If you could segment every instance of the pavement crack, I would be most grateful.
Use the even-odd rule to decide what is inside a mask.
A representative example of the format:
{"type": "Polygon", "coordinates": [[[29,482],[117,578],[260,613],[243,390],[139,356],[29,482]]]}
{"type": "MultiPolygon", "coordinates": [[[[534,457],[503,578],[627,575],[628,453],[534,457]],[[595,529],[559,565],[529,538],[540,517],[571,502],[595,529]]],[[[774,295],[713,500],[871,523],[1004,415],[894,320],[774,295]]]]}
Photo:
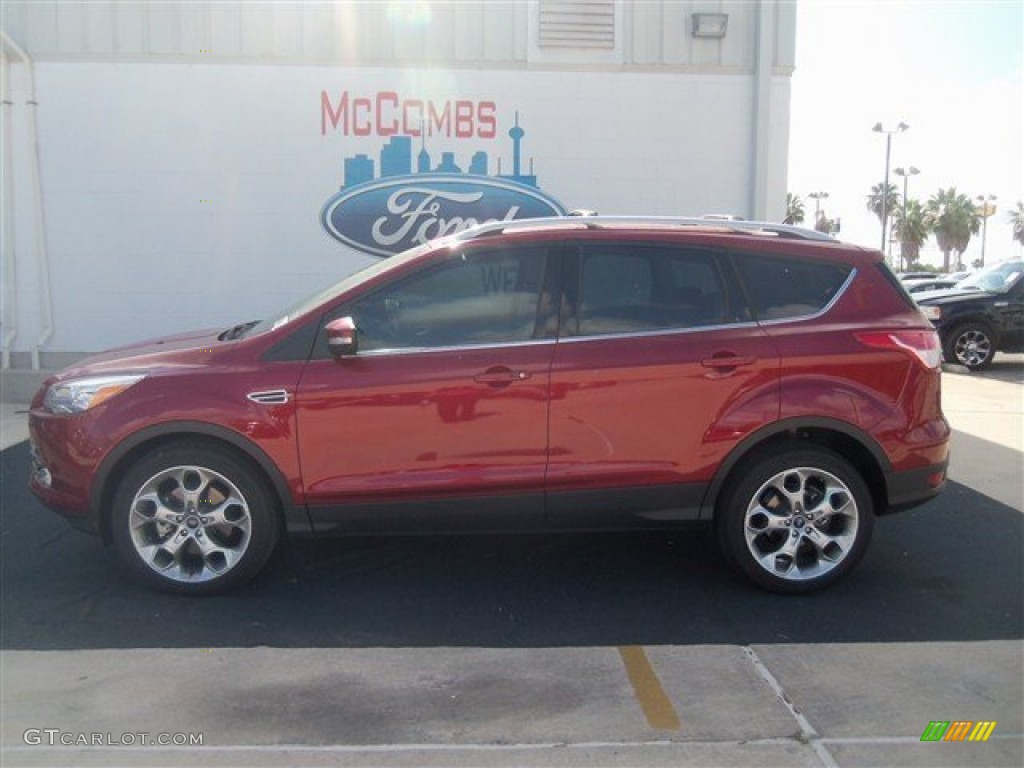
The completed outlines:
{"type": "Polygon", "coordinates": [[[825,768],[838,768],[838,764],[824,743],[822,738],[813,727],[809,721],[794,704],[779,682],[750,646],[743,646],[742,650],[757,672],[773,691],[779,700],[795,719],[800,729],[796,737],[798,741],[809,745],[813,750],[825,768]]]}

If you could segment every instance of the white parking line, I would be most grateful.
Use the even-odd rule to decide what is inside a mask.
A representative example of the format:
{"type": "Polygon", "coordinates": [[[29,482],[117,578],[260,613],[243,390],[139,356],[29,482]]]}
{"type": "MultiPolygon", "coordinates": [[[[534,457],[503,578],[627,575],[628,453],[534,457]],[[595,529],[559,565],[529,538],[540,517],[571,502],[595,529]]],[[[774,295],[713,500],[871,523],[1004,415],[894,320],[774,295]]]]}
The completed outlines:
{"type": "MultiPolygon", "coordinates": [[[[111,747],[110,751],[118,753],[180,753],[184,752],[255,753],[297,752],[353,754],[369,753],[438,752],[492,752],[541,751],[555,749],[578,750],[668,748],[691,746],[772,746],[807,743],[813,748],[814,744],[851,745],[920,744],[920,738],[915,736],[897,737],[847,737],[825,738],[815,735],[812,742],[804,732],[803,738],[775,737],[735,740],[695,739],[680,738],[671,740],[509,743],[496,744],[468,743],[343,744],[327,745],[284,744],[266,745],[204,745],[200,747],[167,745],[121,746],[111,747]]],[[[71,746],[39,746],[14,745],[1,747],[4,753],[40,753],[47,752],[66,753],[83,752],[94,753],[101,750],[71,746]]],[[[994,733],[987,741],[1024,740],[1024,733],[994,733]]],[[[828,754],[829,765],[839,768],[832,756],[828,754]]]]}

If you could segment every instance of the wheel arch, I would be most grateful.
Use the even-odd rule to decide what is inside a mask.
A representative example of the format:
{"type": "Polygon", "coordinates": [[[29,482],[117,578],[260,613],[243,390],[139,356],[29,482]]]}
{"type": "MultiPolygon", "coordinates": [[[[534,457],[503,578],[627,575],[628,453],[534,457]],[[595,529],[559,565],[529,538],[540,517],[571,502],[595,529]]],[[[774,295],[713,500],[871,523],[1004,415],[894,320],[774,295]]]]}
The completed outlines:
{"type": "Polygon", "coordinates": [[[982,309],[975,309],[949,318],[943,323],[943,327],[939,332],[944,341],[962,326],[973,324],[984,326],[992,335],[993,342],[998,341],[999,329],[993,318],[982,309]]]}
{"type": "Polygon", "coordinates": [[[815,445],[827,448],[845,458],[860,472],[871,494],[876,516],[882,514],[888,505],[888,493],[886,475],[892,467],[887,455],[875,439],[856,426],[833,419],[797,417],[773,423],[749,435],[735,447],[721,464],[709,486],[701,506],[700,519],[712,519],[717,514],[724,492],[749,463],[767,452],[775,451],[786,445],[806,447],[815,445]]]}
{"type": "Polygon", "coordinates": [[[997,340],[999,335],[999,329],[998,324],[994,318],[982,311],[975,311],[951,318],[946,326],[946,333],[950,334],[966,325],[977,325],[982,326],[991,333],[994,342],[997,340]]]}
{"type": "MultiPolygon", "coordinates": [[[[283,523],[289,521],[294,507],[287,481],[274,462],[261,447],[240,434],[214,424],[191,421],[179,421],[150,426],[134,433],[120,442],[109,452],[100,465],[90,492],[90,506],[96,516],[99,532],[104,542],[109,544],[111,540],[111,515],[113,499],[120,479],[128,468],[144,454],[161,446],[184,440],[200,440],[225,447],[249,462],[264,476],[274,493],[282,513],[283,523]]],[[[308,525],[308,519],[303,511],[303,524],[308,525]]]]}

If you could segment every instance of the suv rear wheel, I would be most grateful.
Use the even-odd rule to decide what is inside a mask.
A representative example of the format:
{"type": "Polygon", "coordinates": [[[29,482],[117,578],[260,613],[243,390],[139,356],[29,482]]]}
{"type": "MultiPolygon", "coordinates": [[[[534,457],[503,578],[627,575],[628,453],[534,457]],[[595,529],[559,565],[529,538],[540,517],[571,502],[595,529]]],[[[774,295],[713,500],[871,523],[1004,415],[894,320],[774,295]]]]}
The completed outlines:
{"type": "Polygon", "coordinates": [[[762,454],[735,473],[740,480],[725,500],[716,519],[720,542],[726,554],[741,571],[762,587],[776,592],[789,593],[809,592],[833,582],[854,566],[864,553],[871,535],[874,515],[871,495],[860,473],[842,457],[824,448],[794,447],[762,454]]]}
{"type": "Polygon", "coordinates": [[[208,594],[230,589],[250,580],[263,566],[278,543],[279,520],[273,494],[258,471],[228,449],[203,443],[177,443],[154,451],[129,468],[115,493],[112,523],[113,540],[119,553],[131,568],[159,590],[183,594],[208,594]]]}

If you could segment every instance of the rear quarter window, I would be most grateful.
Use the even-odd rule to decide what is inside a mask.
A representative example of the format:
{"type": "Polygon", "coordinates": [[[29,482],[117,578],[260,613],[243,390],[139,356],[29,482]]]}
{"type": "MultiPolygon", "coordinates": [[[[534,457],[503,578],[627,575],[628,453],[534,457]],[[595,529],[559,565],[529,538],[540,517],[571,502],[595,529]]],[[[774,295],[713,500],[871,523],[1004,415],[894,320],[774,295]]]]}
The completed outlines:
{"type": "Polygon", "coordinates": [[[910,308],[916,308],[915,302],[905,286],[898,277],[886,263],[879,261],[876,265],[885,280],[894,290],[900,297],[903,302],[910,308]]]}
{"type": "Polygon", "coordinates": [[[852,272],[851,266],[758,254],[735,254],[737,268],[758,319],[763,320],[777,320],[797,318],[817,314],[834,300],[852,272]]]}

